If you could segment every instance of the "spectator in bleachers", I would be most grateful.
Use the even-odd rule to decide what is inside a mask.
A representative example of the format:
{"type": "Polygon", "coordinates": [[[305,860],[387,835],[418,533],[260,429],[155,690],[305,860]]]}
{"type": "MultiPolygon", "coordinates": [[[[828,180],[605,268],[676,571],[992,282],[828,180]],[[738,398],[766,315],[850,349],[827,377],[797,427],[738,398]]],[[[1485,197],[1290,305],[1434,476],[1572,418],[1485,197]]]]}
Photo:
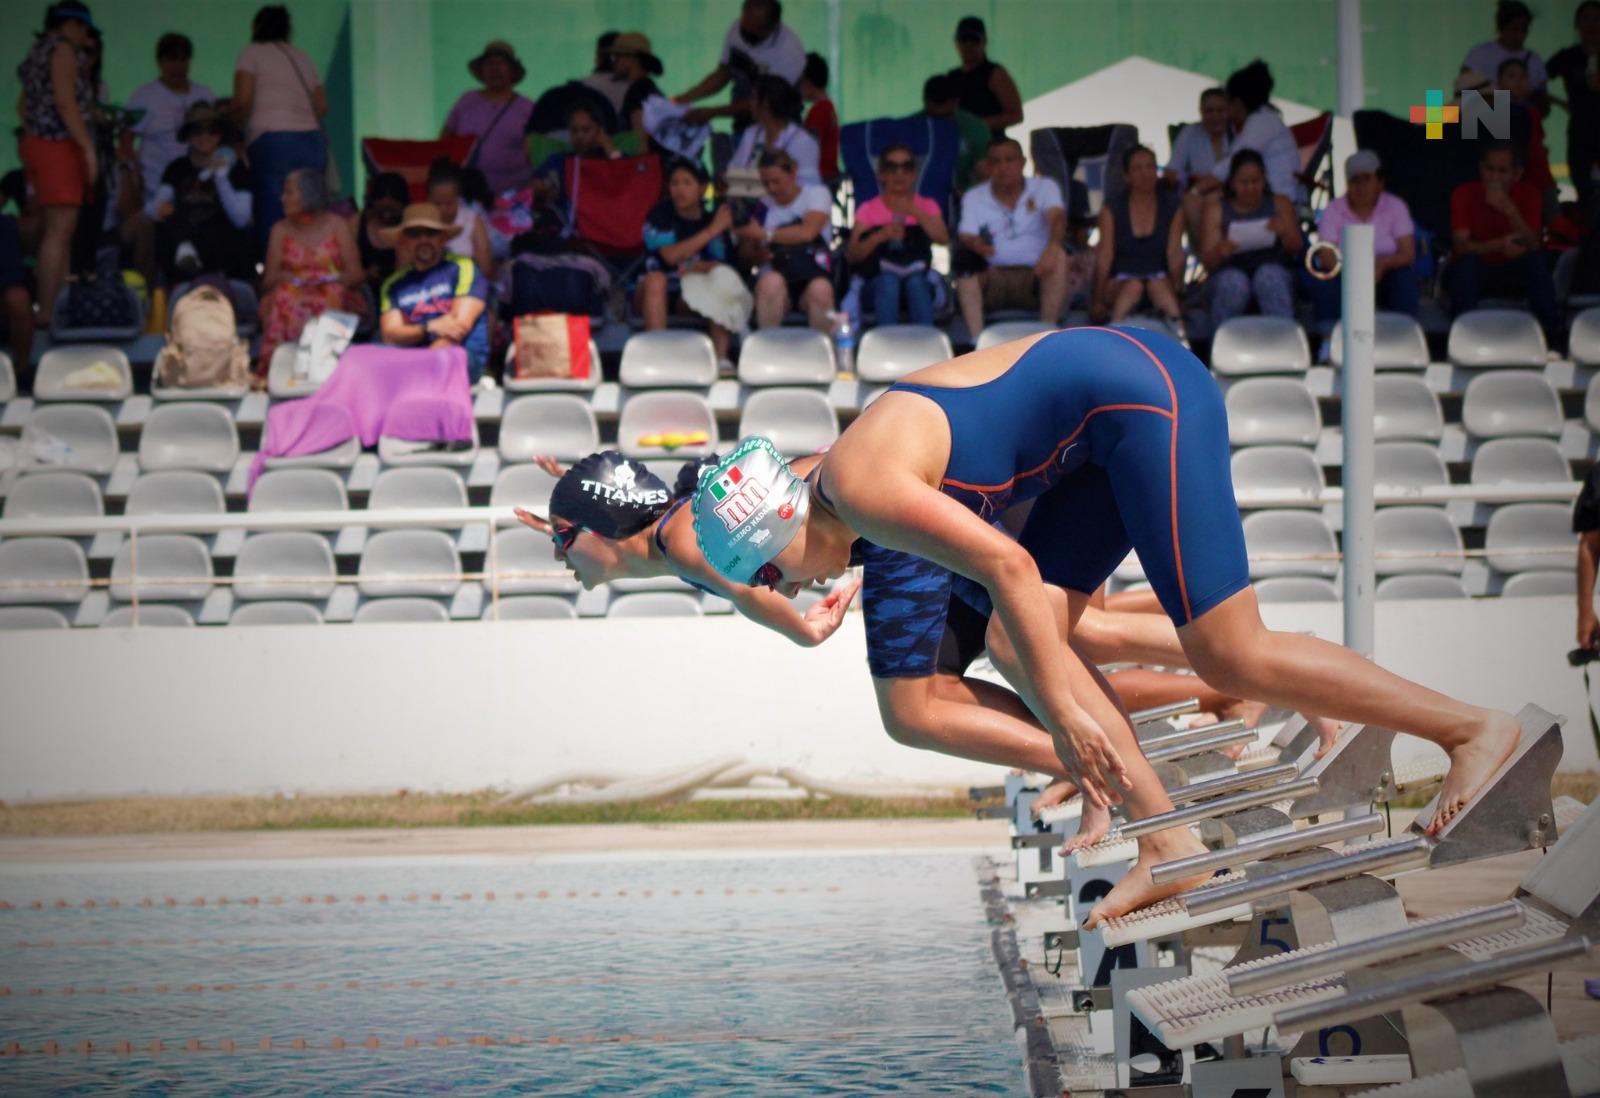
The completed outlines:
{"type": "Polygon", "coordinates": [[[981,118],[993,138],[1001,136],[1007,128],[1023,121],[1023,105],[1017,86],[1007,70],[987,57],[986,27],[981,18],[967,15],[958,22],[954,41],[962,64],[946,73],[957,84],[960,108],[981,118]]]}
{"type": "Polygon", "coordinates": [[[1295,138],[1270,100],[1275,81],[1266,63],[1258,59],[1230,75],[1226,84],[1227,105],[1229,120],[1234,132],[1228,160],[1217,162],[1217,173],[1224,177],[1231,169],[1231,163],[1241,150],[1255,151],[1263,161],[1267,182],[1273,192],[1292,201],[1297,191],[1296,176],[1300,169],[1300,154],[1295,138]]]}
{"type": "Polygon", "coordinates": [[[1566,95],[1565,105],[1568,114],[1566,159],[1570,177],[1577,191],[1579,203],[1589,210],[1591,198],[1600,184],[1595,177],[1600,167],[1600,0],[1584,0],[1575,9],[1574,24],[1579,42],[1561,50],[1551,57],[1548,66],[1549,75],[1561,79],[1566,95]]]}
{"type": "Polygon", "coordinates": [[[1485,75],[1496,74],[1507,59],[1515,59],[1524,63],[1528,73],[1528,89],[1533,95],[1542,97],[1547,80],[1546,67],[1541,57],[1525,45],[1533,17],[1530,8],[1520,0],[1500,0],[1495,9],[1496,38],[1479,43],[1466,53],[1460,66],[1461,71],[1476,71],[1485,75]]]}
{"type": "Polygon", "coordinates": [[[352,225],[369,285],[375,292],[395,269],[396,256],[391,235],[400,222],[405,207],[410,201],[409,186],[401,175],[392,171],[373,174],[368,179],[365,204],[352,225]]]}
{"type": "Polygon", "coordinates": [[[1572,531],[1579,536],[1576,565],[1577,597],[1577,647],[1591,650],[1600,648],[1600,622],[1596,615],[1594,600],[1597,566],[1600,562],[1600,463],[1591,467],[1574,505],[1572,520],[1572,531]]]}
{"type": "Polygon", "coordinates": [[[857,208],[845,253],[854,271],[868,280],[878,326],[898,323],[903,298],[909,323],[927,325],[934,323],[934,304],[929,276],[933,245],[949,243],[949,231],[937,202],[915,192],[919,162],[911,147],[896,143],[884,149],[878,160],[879,194],[857,208]]]}
{"type": "Polygon", "coordinates": [[[638,147],[641,152],[651,147],[643,122],[643,104],[649,97],[663,94],[651,77],[662,75],[663,63],[653,54],[650,39],[641,33],[629,32],[618,35],[613,41],[610,51],[612,69],[619,82],[625,83],[625,91],[619,113],[620,127],[632,130],[637,135],[638,147]]]}
{"type": "Polygon", "coordinates": [[[1558,190],[1551,170],[1542,118],[1542,105],[1547,106],[1548,101],[1533,95],[1530,88],[1528,67],[1521,58],[1511,57],[1501,63],[1494,87],[1508,91],[1514,104],[1527,110],[1530,126],[1529,140],[1524,156],[1524,181],[1540,192],[1542,200],[1542,212],[1547,225],[1559,212],[1558,190]]]}
{"type": "Polygon", "coordinates": [[[982,119],[960,108],[960,87],[957,80],[941,73],[927,79],[923,89],[923,112],[927,117],[952,119],[956,125],[959,140],[954,185],[957,192],[961,194],[986,178],[986,158],[991,135],[982,119]]]}
{"type": "Polygon", "coordinates": [[[498,40],[489,42],[478,56],[468,63],[469,72],[484,86],[463,93],[452,107],[442,127],[441,137],[468,136],[478,138],[466,163],[482,170],[495,193],[522,188],[528,181],[531,172],[523,140],[524,129],[532,113],[534,103],[514,90],[527,73],[510,43],[498,40]]]}
{"type": "Polygon", "coordinates": [[[71,248],[82,208],[90,200],[100,167],[93,125],[94,90],[85,56],[94,22],[87,6],[74,0],[61,0],[47,10],[43,32],[35,38],[17,71],[21,86],[20,107],[24,129],[18,148],[35,204],[43,210],[43,226],[37,262],[38,322],[47,328],[68,274],[71,248]]]}
{"type": "Polygon", "coordinates": [[[673,98],[674,102],[682,104],[694,103],[713,95],[731,82],[733,86],[729,104],[721,107],[693,109],[685,117],[692,124],[700,124],[720,116],[734,117],[736,126],[750,116],[756,81],[769,74],[792,85],[797,84],[804,71],[806,50],[798,35],[782,22],[781,0],[743,0],[739,16],[727,30],[716,68],[693,87],[673,98]]]}
{"type": "Polygon", "coordinates": [[[1521,180],[1522,170],[1515,151],[1508,143],[1486,143],[1480,157],[1480,179],[1458,185],[1451,195],[1452,257],[1445,273],[1454,315],[1475,309],[1482,295],[1526,298],[1552,344],[1559,336],[1560,318],[1552,276],[1542,250],[1542,200],[1537,190],[1521,180]]]}
{"type": "Polygon", "coordinates": [[[779,327],[791,305],[804,311],[812,328],[830,331],[829,314],[836,304],[831,280],[832,202],[827,188],[817,183],[801,184],[795,159],[780,148],[763,153],[758,163],[761,180],[767,194],[757,217],[735,228],[744,260],[760,268],[754,288],[757,328],[779,327]]]}
{"type": "Polygon", "coordinates": [[[156,255],[169,284],[175,285],[208,273],[249,280],[254,274],[256,251],[249,229],[252,200],[251,169],[239,161],[225,140],[230,127],[225,117],[210,103],[192,104],[176,134],[188,145],[183,154],[165,166],[146,212],[156,225],[156,255]]]}
{"type": "Polygon", "coordinates": [[[1024,177],[1025,157],[1018,141],[1002,136],[990,142],[986,163],[987,180],[963,195],[957,236],[962,249],[953,264],[958,302],[972,339],[981,331],[986,309],[1037,309],[1040,321],[1056,326],[1069,297],[1068,259],[1063,246],[1067,228],[1066,208],[1057,182],[1045,176],[1024,177]]]}
{"type": "MultiPolygon", "coordinates": [[[[1318,218],[1318,238],[1340,247],[1344,227],[1351,224],[1370,224],[1373,228],[1377,308],[1417,317],[1419,309],[1419,288],[1413,265],[1416,257],[1414,221],[1403,198],[1385,191],[1380,159],[1374,151],[1360,149],[1345,161],[1346,192],[1330,202],[1318,218]]],[[[1309,279],[1317,321],[1331,323],[1340,317],[1342,306],[1342,275],[1329,279],[1309,279]]],[[[1321,250],[1313,260],[1321,270],[1329,269],[1333,258],[1321,250]]]]}
{"type": "Polygon", "coordinates": [[[439,157],[431,163],[426,183],[427,200],[437,208],[443,220],[457,228],[459,236],[453,237],[459,252],[473,260],[483,277],[491,281],[496,277],[486,219],[480,208],[463,198],[462,170],[446,157],[439,157]]]}
{"type": "Polygon", "coordinates": [[[1203,230],[1201,256],[1210,273],[1210,308],[1213,330],[1232,317],[1245,314],[1253,300],[1262,315],[1288,317],[1294,316],[1292,263],[1304,246],[1296,215],[1290,200],[1270,186],[1262,155],[1252,148],[1233,153],[1221,201],[1207,205],[1203,230]]]}
{"type": "Polygon", "coordinates": [[[274,351],[282,343],[298,341],[305,323],[329,309],[360,313],[366,311],[364,302],[357,291],[366,278],[358,247],[347,221],[329,211],[326,184],[321,169],[302,168],[292,172],[284,182],[280,200],[284,215],[270,233],[261,288],[262,341],[258,374],[264,380],[274,351]]]}
{"type": "Polygon", "coordinates": [[[467,353],[469,378],[475,384],[484,372],[488,354],[487,281],[470,258],[448,252],[446,244],[460,233],[430,202],[408,205],[394,236],[397,258],[397,271],[384,283],[380,296],[380,331],[384,343],[404,347],[462,347],[467,353]]]}
{"type": "Polygon", "coordinates": [[[757,83],[751,113],[751,125],[745,128],[729,162],[729,168],[755,168],[764,153],[770,150],[782,150],[796,162],[800,184],[806,186],[822,182],[819,145],[816,136],[799,124],[802,102],[796,87],[778,77],[765,75],[757,83]]]}
{"type": "Polygon", "coordinates": [[[615,116],[619,118],[623,117],[623,101],[628,89],[628,81],[614,71],[611,56],[612,47],[621,32],[607,31],[597,37],[594,69],[589,75],[577,82],[600,94],[610,105],[615,116]]]}
{"type": "Polygon", "coordinates": [[[820,152],[819,162],[823,180],[831,180],[839,175],[840,126],[835,106],[827,93],[830,72],[827,60],[817,53],[809,53],[798,88],[803,102],[809,104],[802,125],[817,138],[820,152]]]}
{"type": "Polygon", "coordinates": [[[156,55],[160,77],[135,89],[126,103],[130,110],[141,110],[145,114],[132,128],[139,140],[139,157],[144,189],[142,200],[147,204],[153,201],[167,166],[187,153],[185,140],[178,135],[190,107],[197,103],[214,103],[215,95],[207,85],[189,81],[189,71],[193,48],[189,37],[170,31],[158,40],[156,55]]]}
{"type": "Polygon", "coordinates": [[[1222,185],[1219,174],[1232,148],[1233,140],[1229,130],[1228,100],[1225,90],[1219,86],[1202,91],[1199,103],[1200,121],[1186,124],[1173,141],[1170,161],[1163,175],[1166,182],[1182,194],[1185,220],[1189,226],[1201,225],[1204,200],[1219,193],[1222,185]]]}
{"type": "Polygon", "coordinates": [[[566,204],[566,163],[570,158],[579,157],[617,159],[622,155],[603,126],[594,109],[585,104],[578,103],[569,108],[567,116],[570,149],[550,155],[535,169],[533,185],[536,195],[545,201],[561,205],[566,204]]]}
{"type": "Polygon", "coordinates": [[[1123,152],[1122,167],[1128,186],[1124,193],[1103,205],[1099,215],[1099,239],[1091,314],[1117,324],[1146,301],[1160,311],[1179,338],[1187,338],[1180,300],[1184,263],[1183,245],[1184,217],[1182,201],[1174,192],[1158,186],[1160,178],[1153,150],[1137,144],[1123,152]]]}
{"type": "Polygon", "coordinates": [[[313,60],[290,42],[292,27],[288,10],[279,4],[261,7],[254,17],[252,40],[239,54],[235,66],[232,106],[235,119],[243,124],[248,142],[248,156],[255,188],[253,215],[258,240],[266,251],[271,231],[284,213],[280,200],[288,176],[299,169],[325,170],[329,153],[320,123],[328,110],[326,94],[313,60]]]}
{"type": "Polygon", "coordinates": [[[17,219],[8,215],[0,215],[0,315],[4,320],[15,373],[20,383],[30,372],[34,331],[33,303],[28,287],[22,241],[17,219]]]}
{"type": "MultiPolygon", "coordinates": [[[[666,329],[670,307],[682,312],[693,311],[683,298],[681,279],[690,275],[710,273],[720,268],[738,279],[730,264],[734,257],[734,244],[729,234],[733,221],[730,206],[720,202],[708,211],[704,198],[708,181],[698,163],[680,158],[670,164],[667,174],[667,197],[650,212],[643,234],[647,255],[644,274],[636,290],[635,307],[644,319],[646,331],[666,329]]],[[[729,360],[730,328],[708,316],[712,341],[719,360],[729,360]]],[[[747,322],[749,302],[746,296],[743,311],[747,322]]]]}

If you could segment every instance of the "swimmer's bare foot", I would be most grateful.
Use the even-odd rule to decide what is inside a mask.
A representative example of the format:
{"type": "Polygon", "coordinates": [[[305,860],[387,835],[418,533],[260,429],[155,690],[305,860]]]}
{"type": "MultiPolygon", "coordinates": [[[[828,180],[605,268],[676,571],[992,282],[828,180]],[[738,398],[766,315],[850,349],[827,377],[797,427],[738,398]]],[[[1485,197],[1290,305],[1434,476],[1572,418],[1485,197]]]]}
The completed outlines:
{"type": "Polygon", "coordinates": [[[1219,708],[1219,715],[1223,720],[1243,719],[1245,728],[1256,728],[1269,708],[1266,703],[1237,699],[1219,708]]]}
{"type": "Polygon", "coordinates": [[[1062,849],[1063,855],[1069,855],[1079,849],[1092,845],[1107,835],[1110,829],[1110,813],[1107,807],[1094,805],[1085,799],[1078,832],[1066,841],[1062,849]]]}
{"type": "Polygon", "coordinates": [[[1427,834],[1436,834],[1478,791],[1498,767],[1515,749],[1520,740],[1521,730],[1518,721],[1508,713],[1493,712],[1481,730],[1448,750],[1451,763],[1437,799],[1435,813],[1426,826],[1427,834]]]}
{"type": "Polygon", "coordinates": [[[1054,782],[1047,786],[1035,799],[1032,806],[1032,813],[1035,818],[1040,818],[1044,810],[1062,804],[1078,791],[1078,787],[1071,781],[1063,779],[1054,782]]]}
{"type": "Polygon", "coordinates": [[[1155,865],[1204,852],[1206,848],[1188,828],[1175,828],[1140,839],[1139,857],[1134,867],[1092,910],[1083,924],[1084,929],[1095,929],[1105,920],[1145,907],[1204,883],[1212,876],[1207,872],[1158,886],[1152,883],[1151,870],[1155,865]]]}
{"type": "Polygon", "coordinates": [[[1332,748],[1345,727],[1344,723],[1320,717],[1306,716],[1307,723],[1317,732],[1319,739],[1319,744],[1314,757],[1320,759],[1332,748]]]}

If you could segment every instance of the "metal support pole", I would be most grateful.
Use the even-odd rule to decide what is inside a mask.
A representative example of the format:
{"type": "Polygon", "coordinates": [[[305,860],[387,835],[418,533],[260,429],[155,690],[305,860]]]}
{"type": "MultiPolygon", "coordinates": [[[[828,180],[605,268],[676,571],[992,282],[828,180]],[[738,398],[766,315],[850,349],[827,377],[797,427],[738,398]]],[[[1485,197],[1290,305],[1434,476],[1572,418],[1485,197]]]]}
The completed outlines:
{"type": "Polygon", "coordinates": [[[1338,58],[1338,114],[1348,117],[1364,105],[1364,67],[1361,10],[1361,0],[1339,0],[1337,12],[1338,58]]]}
{"type": "Polygon", "coordinates": [[[1344,644],[1369,658],[1374,653],[1374,608],[1375,568],[1373,537],[1374,493],[1374,375],[1375,297],[1373,229],[1371,225],[1350,224],[1343,231],[1342,327],[1344,343],[1342,371],[1343,481],[1344,644]]]}

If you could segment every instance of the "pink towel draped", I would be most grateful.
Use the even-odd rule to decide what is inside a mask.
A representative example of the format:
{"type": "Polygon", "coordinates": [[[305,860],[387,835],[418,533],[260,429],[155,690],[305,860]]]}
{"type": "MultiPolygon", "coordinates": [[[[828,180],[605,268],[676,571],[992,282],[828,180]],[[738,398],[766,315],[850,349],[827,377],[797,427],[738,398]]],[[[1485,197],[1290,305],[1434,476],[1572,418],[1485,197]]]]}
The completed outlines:
{"type": "Polygon", "coordinates": [[[365,449],[376,445],[380,436],[419,441],[470,441],[473,435],[474,413],[467,373],[467,353],[459,347],[441,349],[399,348],[376,344],[362,344],[349,347],[326,382],[308,398],[274,404],[268,411],[261,447],[251,466],[248,489],[252,491],[267,458],[299,456],[328,450],[356,436],[365,449]]]}

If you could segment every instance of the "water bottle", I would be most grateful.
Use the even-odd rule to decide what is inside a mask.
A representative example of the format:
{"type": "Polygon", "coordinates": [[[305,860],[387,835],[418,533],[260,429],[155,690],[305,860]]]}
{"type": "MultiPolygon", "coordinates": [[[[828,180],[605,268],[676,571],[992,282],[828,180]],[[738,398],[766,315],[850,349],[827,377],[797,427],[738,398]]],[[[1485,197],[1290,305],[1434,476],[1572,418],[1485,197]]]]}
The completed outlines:
{"type": "Polygon", "coordinates": [[[832,330],[835,350],[836,368],[841,372],[854,374],[855,328],[847,311],[832,313],[832,330]]]}

